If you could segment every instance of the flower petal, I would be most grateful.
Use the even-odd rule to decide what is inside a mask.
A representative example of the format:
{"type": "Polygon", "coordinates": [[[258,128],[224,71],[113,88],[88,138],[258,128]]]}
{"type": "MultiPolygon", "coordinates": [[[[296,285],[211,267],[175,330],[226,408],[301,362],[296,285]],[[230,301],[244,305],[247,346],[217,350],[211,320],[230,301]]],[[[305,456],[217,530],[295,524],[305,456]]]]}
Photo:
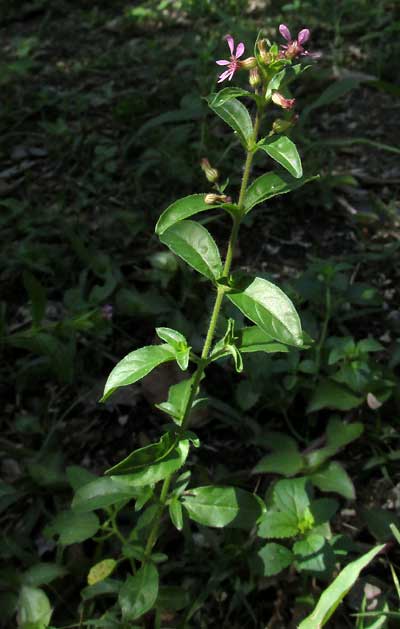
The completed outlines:
{"type": "Polygon", "coordinates": [[[289,29],[285,24],[281,24],[279,27],[279,31],[283,38],[287,40],[287,41],[291,41],[292,39],[291,34],[289,29]]]}
{"type": "Polygon", "coordinates": [[[237,59],[241,57],[243,54],[245,50],[245,46],[244,46],[243,42],[240,42],[237,47],[236,50],[235,56],[237,59]]]}
{"type": "Polygon", "coordinates": [[[233,56],[234,50],[234,41],[233,37],[229,34],[225,36],[225,38],[228,44],[231,53],[233,56]]]}
{"type": "Polygon", "coordinates": [[[307,42],[310,36],[310,30],[308,29],[302,29],[298,34],[297,39],[298,43],[302,46],[303,44],[307,42]]]}
{"type": "Polygon", "coordinates": [[[218,83],[219,83],[225,80],[228,76],[232,74],[230,70],[226,70],[226,71],[222,73],[219,77],[218,83]]]}
{"type": "Polygon", "coordinates": [[[216,63],[217,64],[221,66],[229,65],[230,61],[228,60],[217,60],[216,63]]]}

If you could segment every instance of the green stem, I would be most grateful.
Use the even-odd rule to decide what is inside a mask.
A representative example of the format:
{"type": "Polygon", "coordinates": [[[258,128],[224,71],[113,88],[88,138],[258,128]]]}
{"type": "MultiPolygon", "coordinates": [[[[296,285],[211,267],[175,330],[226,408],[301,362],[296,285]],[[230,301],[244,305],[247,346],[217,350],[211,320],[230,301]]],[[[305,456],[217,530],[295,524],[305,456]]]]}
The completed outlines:
{"type": "MultiPolygon", "coordinates": [[[[194,375],[191,393],[186,406],[181,426],[181,434],[188,428],[191,412],[204,371],[208,364],[209,355],[226,289],[222,286],[218,286],[217,293],[199,363],[194,375]]],[[[234,217],[225,260],[222,277],[226,279],[229,275],[233,259],[234,251],[238,236],[240,226],[243,216],[244,201],[250,175],[254,152],[252,146],[247,152],[239,196],[238,205],[239,212],[234,217]]],[[[153,525],[150,531],[145,550],[145,557],[143,563],[150,557],[153,548],[157,540],[161,523],[162,516],[168,499],[168,493],[172,478],[171,474],[164,479],[159,498],[159,505],[153,521],[153,525]]],[[[258,111],[254,123],[253,145],[256,143],[261,120],[262,112],[258,111]]]]}

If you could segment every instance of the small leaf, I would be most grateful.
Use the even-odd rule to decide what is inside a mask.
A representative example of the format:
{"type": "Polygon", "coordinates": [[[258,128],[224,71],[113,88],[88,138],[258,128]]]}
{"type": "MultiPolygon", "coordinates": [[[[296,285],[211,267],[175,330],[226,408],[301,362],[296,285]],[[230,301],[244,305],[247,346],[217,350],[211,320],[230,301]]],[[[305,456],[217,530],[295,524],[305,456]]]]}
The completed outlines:
{"type": "Polygon", "coordinates": [[[275,196],[285,194],[300,187],[313,180],[317,177],[303,177],[296,179],[291,177],[285,173],[269,172],[259,177],[251,184],[247,190],[245,198],[245,210],[247,214],[255,205],[275,196]]]}
{"type": "Polygon", "coordinates": [[[237,133],[240,140],[245,148],[249,149],[253,141],[254,133],[251,117],[247,109],[240,101],[235,98],[231,98],[227,100],[217,94],[211,94],[208,100],[209,107],[233,129],[237,133]]]}
{"type": "Polygon", "coordinates": [[[335,557],[332,549],[323,536],[311,532],[304,540],[297,541],[293,546],[293,551],[296,557],[296,563],[299,570],[309,572],[316,574],[326,572],[332,569],[335,561],[335,557]]]}
{"type": "Polygon", "coordinates": [[[258,277],[248,280],[241,291],[227,293],[229,300],[237,306],[241,312],[257,325],[262,331],[276,341],[299,347],[303,346],[303,339],[300,319],[291,301],[282,290],[267,280],[258,277]]]}
{"type": "Polygon", "coordinates": [[[193,194],[178,200],[171,204],[161,215],[155,227],[156,234],[160,236],[169,228],[175,224],[198,213],[218,208],[224,209],[231,207],[230,204],[207,204],[204,200],[207,194],[193,194]]]}
{"type": "Polygon", "coordinates": [[[259,524],[258,535],[263,538],[278,538],[276,539],[286,538],[294,536],[298,533],[298,521],[297,517],[290,513],[272,510],[268,510],[262,517],[259,524]]]}
{"type": "Polygon", "coordinates": [[[358,578],[360,573],[374,558],[379,553],[386,547],[382,545],[372,549],[367,553],[355,561],[346,566],[329,586],[325,589],[312,613],[300,623],[299,629],[320,629],[325,625],[336,609],[358,578]]]}
{"type": "Polygon", "coordinates": [[[169,389],[167,402],[156,404],[156,407],[171,416],[173,420],[177,425],[181,425],[186,409],[190,396],[193,383],[193,377],[182,381],[176,385],[172,385],[169,389]]]}
{"type": "Polygon", "coordinates": [[[171,501],[169,507],[169,512],[171,520],[177,530],[181,531],[183,527],[183,517],[182,506],[178,498],[174,497],[171,501]]]}
{"type": "Polygon", "coordinates": [[[65,576],[68,572],[66,568],[60,565],[52,563],[37,563],[26,570],[22,577],[23,584],[33,587],[37,587],[42,585],[46,585],[59,578],[65,576]]]}
{"type": "Polygon", "coordinates": [[[18,602],[18,626],[22,629],[44,629],[49,626],[52,613],[51,606],[46,594],[40,589],[27,586],[22,586],[18,602]]]}
{"type": "Polygon", "coordinates": [[[328,446],[336,449],[337,451],[360,437],[364,430],[364,425],[360,422],[345,423],[339,418],[334,416],[329,420],[326,432],[328,446]]]}
{"type": "Polygon", "coordinates": [[[118,601],[121,608],[123,620],[129,622],[137,619],[154,607],[158,595],[159,579],[157,568],[151,563],[145,563],[136,573],[134,576],[128,576],[125,582],[120,589],[118,601]]]}
{"type": "Polygon", "coordinates": [[[116,389],[132,384],[143,378],[155,368],[161,364],[175,359],[175,354],[169,345],[155,345],[143,347],[130,353],[126,356],[114,367],[109,376],[106,383],[103,396],[101,400],[103,402],[109,398],[116,389]]]}
{"type": "Polygon", "coordinates": [[[290,514],[297,518],[297,521],[301,521],[306,511],[310,504],[310,499],[309,482],[307,478],[298,478],[294,479],[281,480],[276,483],[273,490],[273,503],[282,511],[290,514]]]}
{"type": "Polygon", "coordinates": [[[87,581],[89,586],[95,585],[97,583],[102,581],[111,575],[118,563],[113,559],[104,559],[91,567],[87,577],[87,581]]]}
{"type": "Polygon", "coordinates": [[[357,396],[348,389],[338,384],[332,380],[324,379],[319,382],[312,395],[307,407],[307,413],[311,413],[326,408],[328,408],[346,411],[361,405],[363,401],[363,398],[357,396]]]}
{"type": "Polygon", "coordinates": [[[225,487],[205,486],[191,489],[183,495],[183,505],[187,511],[190,518],[200,524],[219,528],[227,526],[239,528],[249,529],[253,527],[261,513],[261,508],[260,503],[254,495],[242,489],[231,487],[225,487]]]}
{"type": "Polygon", "coordinates": [[[58,536],[60,545],[69,545],[81,542],[94,536],[99,528],[100,524],[98,517],[93,513],[79,513],[75,511],[64,511],[59,513],[51,523],[45,530],[46,535],[54,536],[58,536]]]}
{"type": "Polygon", "coordinates": [[[257,552],[257,557],[262,563],[262,569],[261,574],[267,577],[276,575],[290,565],[294,559],[293,553],[287,547],[274,543],[268,543],[257,552]]]}
{"type": "Polygon", "coordinates": [[[322,491],[329,492],[334,492],[339,494],[348,499],[353,500],[355,499],[355,489],[352,481],[344,468],[337,462],[331,461],[310,476],[311,482],[322,491]]]}
{"type": "Polygon", "coordinates": [[[281,474],[287,476],[292,476],[298,473],[303,468],[304,464],[303,458],[299,452],[296,442],[291,439],[285,439],[285,435],[280,439],[273,438],[280,433],[267,433],[263,440],[269,448],[273,450],[273,453],[265,455],[253,469],[253,473],[272,473],[281,474]]]}
{"type": "Polygon", "coordinates": [[[157,327],[156,330],[157,335],[160,339],[164,341],[176,350],[179,350],[187,347],[187,342],[185,336],[178,331],[171,328],[165,327],[157,327]]]}
{"type": "Polygon", "coordinates": [[[301,160],[295,144],[286,136],[281,136],[277,138],[266,138],[257,144],[257,148],[258,148],[264,151],[273,159],[283,167],[295,178],[301,178],[303,174],[301,160]]]}
{"type": "Polygon", "coordinates": [[[216,279],[222,275],[222,264],[218,248],[214,240],[208,230],[200,224],[189,220],[183,220],[163,232],[160,237],[161,242],[167,246],[174,253],[183,259],[187,264],[212,281],[216,279]]]}
{"type": "Polygon", "coordinates": [[[189,439],[184,439],[180,440],[170,432],[162,436],[160,441],[140,449],[133,452],[125,459],[106,472],[107,474],[118,475],[117,478],[122,480],[130,486],[140,487],[158,482],[179,469],[184,463],[187,457],[189,450],[189,439]]]}
{"type": "Polygon", "coordinates": [[[266,353],[285,352],[289,352],[288,347],[275,341],[271,336],[267,334],[257,326],[250,326],[237,330],[237,348],[243,353],[249,353],[261,351],[266,353]]]}
{"type": "Polygon", "coordinates": [[[137,497],[137,489],[133,488],[116,478],[99,478],[89,483],[78,489],[72,502],[72,509],[78,512],[87,512],[99,509],[104,509],[114,504],[130,500],[137,497]]]}

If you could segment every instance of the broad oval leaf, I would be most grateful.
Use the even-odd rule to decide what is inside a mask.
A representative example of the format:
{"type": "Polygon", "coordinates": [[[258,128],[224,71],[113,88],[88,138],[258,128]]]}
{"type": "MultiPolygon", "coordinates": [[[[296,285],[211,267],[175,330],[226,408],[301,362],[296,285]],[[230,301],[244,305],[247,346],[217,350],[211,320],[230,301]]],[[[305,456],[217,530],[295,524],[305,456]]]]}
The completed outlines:
{"type": "Polygon", "coordinates": [[[290,192],[317,178],[318,177],[303,177],[296,179],[291,177],[285,173],[269,172],[256,179],[249,187],[246,193],[244,206],[246,214],[256,205],[270,198],[290,192]]]}
{"type": "Polygon", "coordinates": [[[218,248],[214,240],[208,230],[200,224],[189,220],[183,220],[164,231],[160,238],[161,242],[167,246],[174,253],[180,257],[189,265],[210,280],[214,280],[221,276],[222,272],[222,264],[218,248]]]}
{"type": "Polygon", "coordinates": [[[303,539],[296,541],[293,546],[293,551],[296,557],[296,562],[298,570],[309,572],[313,574],[325,573],[329,570],[333,568],[335,561],[335,556],[331,547],[322,535],[321,535],[312,532],[303,539]]]}
{"type": "Polygon", "coordinates": [[[129,622],[139,618],[153,607],[157,599],[159,584],[159,578],[157,569],[153,563],[145,563],[136,573],[134,576],[129,575],[120,590],[118,599],[124,621],[129,622]]]}
{"type": "Polygon", "coordinates": [[[237,87],[228,87],[222,89],[218,92],[211,95],[209,99],[214,108],[223,105],[228,101],[234,98],[238,98],[244,96],[251,98],[255,100],[256,96],[255,94],[241,88],[237,87]]]}
{"type": "Polygon", "coordinates": [[[109,376],[106,383],[103,396],[101,399],[102,403],[109,398],[115,390],[123,386],[127,386],[136,382],[145,376],[156,367],[161,364],[175,359],[175,354],[171,348],[167,345],[156,345],[152,346],[146,346],[132,352],[126,356],[114,367],[109,376]]]}
{"type": "Polygon", "coordinates": [[[322,491],[327,492],[335,492],[350,500],[355,500],[355,488],[351,479],[344,468],[337,461],[331,461],[310,476],[311,482],[322,491]]]}
{"type": "Polygon", "coordinates": [[[281,136],[277,138],[265,138],[262,142],[258,143],[257,147],[266,152],[269,156],[283,167],[295,178],[301,178],[303,174],[302,163],[296,146],[287,136],[281,136]]]}
{"type": "Polygon", "coordinates": [[[343,599],[357,580],[361,572],[375,557],[379,553],[384,549],[385,545],[381,545],[372,549],[363,556],[347,565],[339,574],[335,579],[323,592],[313,612],[299,624],[299,629],[321,629],[327,622],[343,599]]]}
{"type": "Polygon", "coordinates": [[[283,352],[286,353],[289,351],[286,345],[276,342],[271,336],[267,334],[257,326],[251,326],[238,330],[237,333],[238,338],[237,345],[241,353],[249,353],[261,351],[267,353],[283,352]]]}
{"type": "Polygon", "coordinates": [[[199,213],[217,208],[220,209],[228,209],[234,207],[230,204],[218,203],[220,204],[209,204],[205,203],[206,194],[193,194],[178,200],[173,203],[162,213],[157,222],[155,230],[156,234],[160,236],[169,228],[175,224],[196,214],[199,213]]]}
{"type": "Polygon", "coordinates": [[[232,487],[225,487],[205,486],[188,490],[183,496],[182,502],[190,518],[202,525],[220,528],[227,526],[238,528],[251,529],[255,524],[262,512],[262,506],[258,499],[251,493],[241,489],[232,487]]]}
{"type": "Polygon", "coordinates": [[[246,316],[268,335],[273,339],[285,344],[300,347],[304,344],[300,319],[291,301],[282,290],[267,280],[256,277],[242,291],[226,293],[229,300],[246,316]]]}
{"type": "Polygon", "coordinates": [[[87,512],[83,513],[79,513],[71,510],[72,511],[63,511],[59,513],[51,523],[45,529],[45,534],[51,536],[58,536],[58,543],[65,546],[82,542],[94,536],[101,525],[96,514],[87,512]]]}
{"type": "Polygon", "coordinates": [[[246,149],[250,149],[254,136],[254,132],[251,118],[247,109],[240,101],[235,98],[231,98],[228,100],[222,97],[221,98],[218,93],[210,96],[208,100],[209,107],[235,131],[246,149]]]}
{"type": "Polygon", "coordinates": [[[49,601],[44,591],[40,589],[28,586],[22,586],[19,597],[18,604],[18,626],[22,629],[34,628],[43,629],[49,625],[52,613],[52,609],[49,601]]]}
{"type": "Polygon", "coordinates": [[[272,576],[277,574],[290,565],[294,561],[294,556],[291,550],[280,544],[274,543],[268,543],[257,552],[256,566],[257,572],[262,574],[262,576],[272,576]]]}
{"type": "Polygon", "coordinates": [[[33,587],[37,587],[42,585],[46,585],[50,583],[54,580],[58,579],[66,575],[68,571],[65,567],[54,563],[38,563],[28,568],[22,576],[22,580],[23,584],[33,587]]]}
{"type": "Polygon", "coordinates": [[[74,510],[80,512],[87,512],[99,509],[103,509],[117,503],[131,500],[137,496],[137,491],[131,488],[124,483],[117,479],[109,478],[99,478],[79,488],[74,497],[71,505],[74,510]]]}
{"type": "Polygon", "coordinates": [[[363,402],[363,398],[357,395],[352,391],[346,387],[330,379],[326,378],[320,381],[314,390],[309,401],[306,411],[308,413],[316,412],[324,408],[328,408],[346,411],[361,405],[363,402]]]}

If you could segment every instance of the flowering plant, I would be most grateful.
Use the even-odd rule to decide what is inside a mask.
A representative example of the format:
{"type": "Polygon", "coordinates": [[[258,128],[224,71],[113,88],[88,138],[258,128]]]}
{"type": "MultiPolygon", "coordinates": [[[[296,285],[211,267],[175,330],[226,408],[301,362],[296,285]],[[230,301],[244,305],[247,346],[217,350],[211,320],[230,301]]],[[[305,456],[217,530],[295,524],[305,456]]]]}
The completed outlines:
{"type": "MultiPolygon", "coordinates": [[[[76,491],[70,512],[64,512],[49,526],[49,533],[59,537],[60,546],[94,537],[100,545],[111,538],[118,546],[118,559],[108,558],[95,562],[88,574],[88,587],[82,592],[84,604],[101,595],[114,596],[114,602],[95,627],[142,627],[151,613],[156,628],[170,609],[183,613],[178,625],[184,627],[204,600],[203,591],[188,597],[182,585],[171,585],[172,566],[162,567],[168,556],[157,547],[164,538],[169,523],[188,540],[193,528],[235,529],[237,553],[254,554],[255,575],[271,576],[294,564],[297,570],[314,573],[334,566],[334,552],[329,542],[329,520],[338,507],[334,500],[314,496],[318,467],[315,461],[303,460],[291,444],[291,458],[301,462],[294,472],[308,470],[302,477],[279,480],[271,486],[265,499],[257,495],[250,476],[236,486],[223,483],[196,483],[189,469],[183,470],[192,449],[200,446],[199,436],[191,430],[192,410],[202,402],[200,389],[210,363],[231,359],[237,372],[243,372],[245,355],[249,353],[285,353],[291,348],[303,349],[307,347],[299,316],[291,300],[278,286],[262,277],[233,273],[232,264],[241,224],[253,209],[266,201],[299,188],[314,178],[304,175],[298,148],[287,134],[296,121],[290,85],[306,70],[296,59],[310,54],[302,47],[309,38],[309,29],[303,29],[294,41],[286,26],[281,25],[280,31],[287,43],[281,48],[265,39],[257,38],[253,56],[242,59],[246,48],[241,41],[236,48],[232,35],[226,36],[231,58],[215,62],[227,68],[219,77],[218,82],[231,81],[238,71],[248,72],[250,89],[226,87],[208,97],[209,108],[232,129],[245,154],[241,185],[237,195],[221,182],[219,173],[205,157],[200,165],[211,189],[174,201],[160,216],[155,229],[160,241],[209,282],[214,296],[214,303],[201,352],[196,353],[182,332],[169,327],[160,327],[155,330],[161,342],[134,350],[117,363],[107,379],[102,400],[107,401],[118,388],[132,385],[164,363],[176,363],[186,377],[170,387],[167,400],[156,406],[168,419],[159,440],[136,450],[107,470],[104,477],[96,479],[78,478],[73,481],[76,491]],[[230,237],[223,257],[210,231],[191,217],[211,211],[221,212],[231,223],[230,237]],[[222,307],[227,300],[239,316],[227,319],[225,332],[216,338],[222,307]],[[250,181],[255,153],[269,159],[269,171],[250,181]],[[279,116],[267,127],[266,108],[279,106],[279,116]],[[123,515],[132,525],[128,532],[123,525],[123,515]],[[117,572],[124,575],[123,580],[110,578],[117,572]],[[120,567],[129,565],[128,574],[120,567]],[[250,102],[250,111],[242,100],[250,102]],[[240,325],[244,317],[249,324],[240,325]]],[[[252,472],[261,475],[271,470],[271,461],[262,460],[252,472]]],[[[323,462],[344,443],[331,443],[323,462]]],[[[110,319],[113,310],[106,306],[102,317],[110,319]]],[[[45,622],[50,622],[50,606],[45,612],[45,622]]],[[[277,434],[270,434],[273,450],[277,434]]],[[[331,433],[344,428],[335,424],[331,433]]]]}

